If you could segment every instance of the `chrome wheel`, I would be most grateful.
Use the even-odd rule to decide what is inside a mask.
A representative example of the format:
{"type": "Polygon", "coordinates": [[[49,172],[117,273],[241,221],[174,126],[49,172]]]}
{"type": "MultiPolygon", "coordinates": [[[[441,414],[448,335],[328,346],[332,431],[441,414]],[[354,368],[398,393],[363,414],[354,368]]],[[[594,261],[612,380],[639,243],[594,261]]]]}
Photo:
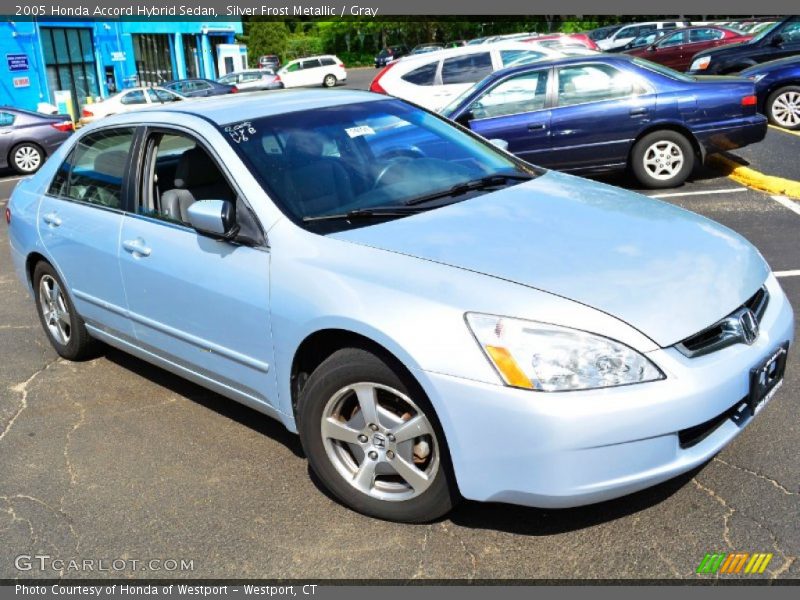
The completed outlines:
{"type": "Polygon", "coordinates": [[[668,180],[676,176],[681,170],[684,164],[684,154],[681,148],[674,142],[667,140],[661,140],[650,145],[644,152],[643,163],[645,169],[649,176],[660,181],[668,180]]]}
{"type": "Polygon", "coordinates": [[[327,457],[340,475],[351,485],[363,493],[380,500],[404,501],[418,496],[430,487],[438,470],[440,458],[438,444],[434,430],[425,414],[408,396],[397,390],[381,384],[364,382],[349,385],[339,390],[328,400],[322,413],[321,434],[327,457]]]}
{"type": "Polygon", "coordinates": [[[13,155],[13,161],[16,168],[20,171],[28,173],[35,172],[41,166],[42,160],[41,152],[35,147],[30,145],[24,145],[17,148],[13,155]]]}
{"type": "Polygon", "coordinates": [[[70,341],[72,330],[72,321],[64,295],[57,281],[51,275],[45,275],[41,277],[39,288],[39,303],[45,324],[51,335],[59,344],[66,346],[70,341]]]}
{"type": "Polygon", "coordinates": [[[771,109],[772,115],[776,123],[781,126],[788,128],[793,128],[800,125],[800,92],[792,90],[780,94],[774,99],[771,109]]]}
{"type": "Polygon", "coordinates": [[[326,87],[331,87],[335,86],[336,82],[336,77],[332,75],[328,75],[324,77],[323,85],[326,87]]]}

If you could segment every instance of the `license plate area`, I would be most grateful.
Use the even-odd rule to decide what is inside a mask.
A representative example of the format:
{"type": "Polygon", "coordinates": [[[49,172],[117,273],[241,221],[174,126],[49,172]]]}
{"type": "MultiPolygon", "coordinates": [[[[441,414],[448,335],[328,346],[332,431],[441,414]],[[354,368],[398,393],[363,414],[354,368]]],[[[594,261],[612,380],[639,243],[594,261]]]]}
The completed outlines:
{"type": "Polygon", "coordinates": [[[755,416],[767,403],[782,385],[788,353],[788,343],[781,346],[772,353],[759,365],[750,370],[750,390],[747,402],[751,415],[755,416]]]}

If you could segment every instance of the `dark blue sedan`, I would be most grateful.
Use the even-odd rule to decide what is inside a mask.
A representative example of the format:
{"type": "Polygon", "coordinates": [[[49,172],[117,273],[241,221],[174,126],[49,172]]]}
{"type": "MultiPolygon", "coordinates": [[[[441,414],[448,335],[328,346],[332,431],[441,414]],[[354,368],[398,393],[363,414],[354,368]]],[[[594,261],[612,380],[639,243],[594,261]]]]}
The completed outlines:
{"type": "Polygon", "coordinates": [[[757,94],[759,111],[766,115],[773,124],[790,130],[800,130],[800,56],[794,56],[760,64],[742,71],[741,74],[754,80],[757,94]]]}
{"type": "Polygon", "coordinates": [[[234,85],[229,85],[206,79],[194,78],[188,79],[176,80],[165,84],[162,87],[178,93],[186,97],[203,97],[221,95],[232,93],[238,91],[234,85]]]}
{"type": "Polygon", "coordinates": [[[736,77],[703,78],[688,76],[639,58],[624,56],[597,55],[568,58],[513,67],[493,73],[463,94],[443,111],[444,115],[468,127],[485,138],[503,141],[509,151],[532,163],[561,170],[580,173],[630,169],[644,187],[663,188],[681,184],[689,175],[695,165],[711,153],[738,148],[762,140],[766,134],[767,120],[757,113],[755,90],[753,80],[736,77]]]}

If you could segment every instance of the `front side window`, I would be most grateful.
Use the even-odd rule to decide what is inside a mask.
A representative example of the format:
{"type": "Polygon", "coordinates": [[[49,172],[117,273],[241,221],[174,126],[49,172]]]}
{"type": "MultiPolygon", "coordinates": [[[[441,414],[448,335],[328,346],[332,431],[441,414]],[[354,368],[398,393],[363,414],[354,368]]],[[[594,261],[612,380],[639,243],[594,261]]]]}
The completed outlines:
{"type": "Polygon", "coordinates": [[[673,46],[677,46],[684,43],[684,32],[677,32],[677,33],[669,35],[657,45],[660,48],[665,48],[673,46]]]}
{"type": "Polygon", "coordinates": [[[13,114],[6,112],[0,112],[0,127],[5,127],[13,125],[15,118],[13,114]]]}
{"type": "Polygon", "coordinates": [[[143,90],[135,90],[125,94],[121,97],[120,102],[125,105],[140,104],[147,104],[143,90]]]}
{"type": "Polygon", "coordinates": [[[795,43],[800,42],[800,19],[792,22],[787,23],[780,31],[780,35],[782,36],[784,43],[795,43]]]}
{"type": "Polygon", "coordinates": [[[629,74],[607,65],[597,64],[564,67],[558,70],[558,106],[568,106],[593,102],[612,100],[633,95],[636,89],[635,79],[629,74]]]}
{"type": "Polygon", "coordinates": [[[509,185],[538,174],[537,170],[500,152],[487,143],[454,127],[443,119],[400,101],[392,99],[342,105],[230,123],[221,129],[241,159],[285,214],[315,231],[326,232],[372,224],[377,221],[350,219],[347,215],[353,211],[393,210],[386,218],[397,218],[403,211],[429,209],[509,185]],[[468,188],[450,197],[448,189],[495,175],[487,187],[468,188]],[[432,193],[441,197],[429,200],[432,193]]]}
{"type": "Polygon", "coordinates": [[[460,57],[449,58],[444,60],[442,68],[442,83],[446,85],[451,84],[474,83],[491,74],[493,70],[492,61],[490,53],[478,53],[460,57]]]}
{"type": "Polygon", "coordinates": [[[60,197],[118,209],[122,209],[122,191],[128,157],[131,151],[134,134],[134,129],[127,128],[100,131],[81,137],[64,162],[59,168],[49,190],[49,194],[60,197]]]}
{"type": "Polygon", "coordinates": [[[289,72],[295,72],[301,69],[301,65],[298,61],[297,63],[292,63],[286,67],[286,71],[289,72]]]}
{"type": "Polygon", "coordinates": [[[438,61],[432,62],[417,68],[402,76],[401,79],[407,82],[415,85],[430,86],[435,84],[435,78],[438,65],[438,61]]]}
{"type": "Polygon", "coordinates": [[[470,111],[475,119],[490,118],[536,111],[544,108],[546,99],[548,75],[546,69],[513,77],[503,81],[490,90],[470,107],[470,111]]]}

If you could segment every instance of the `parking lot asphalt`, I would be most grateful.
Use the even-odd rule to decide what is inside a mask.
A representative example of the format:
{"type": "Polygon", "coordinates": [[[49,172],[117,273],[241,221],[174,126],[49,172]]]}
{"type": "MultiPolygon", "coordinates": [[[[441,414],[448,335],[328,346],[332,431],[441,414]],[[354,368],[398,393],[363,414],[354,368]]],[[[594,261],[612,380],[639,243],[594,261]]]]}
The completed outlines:
{"type": "MultiPolygon", "coordinates": [[[[98,358],[77,364],[58,359],[41,329],[30,298],[11,270],[6,226],[0,232],[0,481],[0,578],[59,576],[59,572],[16,571],[13,558],[21,554],[44,554],[63,559],[193,559],[191,572],[139,571],[93,573],[89,576],[308,578],[645,578],[712,577],[694,573],[706,552],[774,552],[764,578],[800,578],[800,473],[797,448],[800,435],[800,354],[791,352],[784,386],[752,424],[715,459],[682,477],[622,499],[577,509],[549,510],[464,502],[445,518],[429,525],[398,525],[362,517],[339,505],[321,490],[310,474],[297,438],[266,417],[113,349],[106,349],[98,358]]],[[[736,230],[755,244],[774,268],[796,311],[800,305],[800,256],[800,204],[754,191],[702,169],[682,188],[645,193],[707,216],[736,230]]],[[[15,180],[0,179],[0,208],[4,207],[15,180]]],[[[631,187],[623,176],[605,181],[631,187]]],[[[65,569],[64,577],[88,576],[65,569]]]]}

